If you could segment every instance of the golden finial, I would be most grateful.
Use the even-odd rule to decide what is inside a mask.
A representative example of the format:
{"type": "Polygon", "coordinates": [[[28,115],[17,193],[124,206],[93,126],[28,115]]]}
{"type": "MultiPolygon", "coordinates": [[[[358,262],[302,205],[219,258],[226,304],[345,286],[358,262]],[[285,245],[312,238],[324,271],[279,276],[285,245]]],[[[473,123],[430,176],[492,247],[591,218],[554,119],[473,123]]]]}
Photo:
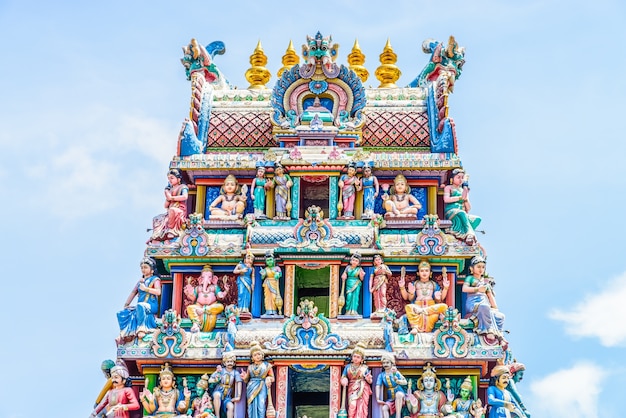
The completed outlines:
{"type": "Polygon", "coordinates": [[[348,56],[349,68],[353,70],[359,77],[363,83],[367,80],[369,76],[369,72],[363,65],[365,62],[365,56],[362,52],[358,43],[358,39],[356,39],[351,53],[348,56]]]}
{"type": "Polygon", "coordinates": [[[285,54],[282,58],[283,67],[279,69],[277,73],[277,77],[281,77],[283,73],[291,68],[295,65],[298,64],[300,59],[296,52],[291,39],[285,54]]]}
{"type": "Polygon", "coordinates": [[[248,88],[249,90],[258,89],[266,89],[265,85],[269,82],[271,75],[270,71],[265,66],[267,63],[267,58],[262,48],[260,39],[253,53],[250,57],[250,64],[253,66],[247,70],[245,74],[246,80],[251,83],[248,88]]]}
{"type": "Polygon", "coordinates": [[[383,50],[379,57],[381,64],[375,71],[376,78],[381,82],[378,88],[395,88],[397,87],[395,83],[401,76],[401,71],[395,64],[397,61],[397,56],[391,46],[389,38],[383,50]]]}

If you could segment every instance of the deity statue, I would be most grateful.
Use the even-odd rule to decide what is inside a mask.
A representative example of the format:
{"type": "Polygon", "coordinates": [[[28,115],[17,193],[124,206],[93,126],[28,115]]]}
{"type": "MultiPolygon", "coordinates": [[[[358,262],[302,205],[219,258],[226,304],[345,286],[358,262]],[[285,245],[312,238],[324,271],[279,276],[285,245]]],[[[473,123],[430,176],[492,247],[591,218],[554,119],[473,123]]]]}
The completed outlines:
{"type": "Polygon", "coordinates": [[[445,186],[443,199],[445,204],[444,209],[444,213],[445,219],[452,221],[452,225],[449,231],[453,236],[464,241],[469,245],[473,245],[476,239],[475,228],[481,223],[481,218],[474,215],[469,215],[471,207],[469,199],[469,187],[465,172],[461,169],[454,169],[451,173],[451,184],[445,186]]]}
{"type": "MultiPolygon", "coordinates": [[[[476,409],[475,401],[471,399],[471,395],[473,390],[473,384],[471,379],[468,375],[463,381],[460,387],[459,395],[460,396],[453,400],[451,405],[453,411],[455,415],[452,415],[456,418],[472,418],[476,416],[473,413],[476,409]]],[[[475,418],[481,418],[480,416],[475,418]]]]}
{"type": "Polygon", "coordinates": [[[417,385],[417,390],[407,397],[406,405],[410,413],[410,418],[424,418],[437,417],[441,416],[442,407],[446,404],[446,396],[441,390],[441,383],[437,377],[435,371],[428,362],[424,367],[424,371],[422,375],[418,380],[417,385]]]}
{"type": "Polygon", "coordinates": [[[140,265],[142,276],[137,283],[126,300],[123,310],[117,313],[117,317],[120,330],[120,334],[117,341],[121,344],[131,341],[135,338],[143,338],[146,333],[151,333],[157,328],[155,315],[159,312],[159,297],[161,294],[161,284],[159,276],[156,273],[156,261],[152,258],[146,257],[141,261],[140,265]],[[137,295],[137,302],[136,306],[129,305],[137,295]]]}
{"type": "MultiPolygon", "coordinates": [[[[373,381],[372,375],[368,366],[364,363],[365,355],[365,347],[362,343],[358,343],[352,352],[351,358],[351,362],[344,368],[340,382],[343,387],[347,389],[348,418],[365,418],[369,417],[369,402],[372,392],[371,385],[373,381]]],[[[346,396],[346,392],[344,389],[344,400],[346,396]]]]}
{"type": "Polygon", "coordinates": [[[218,301],[223,300],[229,289],[227,282],[224,280],[224,292],[218,284],[218,279],[209,265],[205,265],[198,280],[198,285],[194,287],[191,283],[191,278],[187,278],[187,285],[183,288],[186,298],[191,302],[187,307],[187,313],[193,324],[190,332],[211,332],[215,327],[218,315],[224,311],[224,305],[218,301]]]}
{"type": "Polygon", "coordinates": [[[376,399],[381,409],[381,416],[384,418],[390,418],[391,414],[395,414],[395,418],[400,418],[405,399],[405,393],[402,386],[407,385],[407,381],[403,375],[395,368],[395,358],[393,353],[385,353],[381,355],[381,360],[383,371],[377,376],[376,391],[376,399]]]}
{"type": "Polygon", "coordinates": [[[247,186],[240,186],[235,176],[231,175],[227,176],[220,190],[220,194],[209,206],[211,217],[215,219],[239,219],[243,218],[243,213],[246,207],[247,193],[247,186]]]}
{"type": "MultiPolygon", "coordinates": [[[[98,407],[98,406],[103,400],[112,387],[111,374],[111,370],[115,365],[115,361],[108,359],[101,362],[101,370],[106,380],[104,385],[97,397],[94,404],[94,408],[98,407]]],[[[101,412],[97,414],[98,417],[106,415],[106,413],[101,412]]]]}
{"type": "Polygon", "coordinates": [[[185,386],[181,397],[180,391],[175,387],[175,377],[168,362],[164,364],[159,375],[159,386],[155,388],[152,393],[148,388],[148,379],[146,379],[145,386],[143,390],[140,394],[141,403],[151,418],[167,418],[183,416],[186,412],[190,401],[191,391],[185,386]]]}
{"type": "Polygon", "coordinates": [[[389,195],[385,194],[383,195],[384,205],[386,212],[385,217],[403,217],[416,218],[418,212],[421,207],[420,203],[415,196],[410,194],[410,186],[408,186],[406,177],[399,173],[394,180],[394,185],[389,190],[389,195]]]}
{"type": "Polygon", "coordinates": [[[126,386],[129,375],[128,369],[122,360],[118,360],[115,366],[111,367],[111,379],[112,387],[94,410],[90,416],[95,418],[106,407],[106,417],[126,418],[130,418],[130,414],[128,411],[138,410],[140,406],[132,388],[126,386]]]}
{"type": "Polygon", "coordinates": [[[271,187],[271,181],[265,177],[266,168],[260,165],[257,169],[256,177],[252,180],[250,193],[250,197],[253,202],[255,219],[265,219],[266,217],[265,211],[266,199],[266,193],[271,187]]]}
{"type": "Polygon", "coordinates": [[[213,391],[213,406],[216,417],[225,416],[228,418],[234,418],[235,414],[235,404],[240,400],[242,391],[242,375],[235,369],[236,361],[236,355],[231,352],[225,352],[222,356],[222,366],[217,366],[216,371],[209,377],[209,384],[215,384],[213,391]],[[223,411],[221,416],[219,411],[223,411]]]}
{"type": "Polygon", "coordinates": [[[506,344],[503,334],[503,330],[505,315],[499,311],[496,301],[492,286],[485,276],[486,262],[481,256],[474,256],[470,262],[470,275],[466,278],[461,291],[467,294],[465,305],[466,313],[471,314],[475,319],[477,333],[485,336],[490,341],[496,339],[501,343],[506,344]]]}
{"type": "Polygon", "coordinates": [[[426,261],[422,261],[418,267],[418,279],[414,283],[410,283],[405,288],[405,269],[403,268],[401,273],[401,277],[398,283],[403,299],[410,302],[405,306],[406,316],[411,327],[411,333],[416,334],[419,332],[431,332],[440,315],[446,312],[448,305],[442,301],[446,298],[450,282],[445,273],[443,276],[443,290],[435,281],[431,280],[432,274],[430,264],[426,261]]]}
{"type": "Polygon", "coordinates": [[[354,219],[354,209],[356,196],[356,192],[361,190],[361,183],[356,174],[356,166],[353,162],[348,165],[347,174],[343,174],[338,181],[339,191],[339,196],[342,203],[340,207],[340,211],[343,210],[343,216],[340,216],[339,219],[354,219]]]}
{"type": "Polygon", "coordinates": [[[373,259],[374,269],[370,280],[369,289],[372,294],[375,310],[371,317],[383,318],[387,307],[387,285],[392,275],[391,270],[385,265],[382,257],[380,254],[376,254],[373,259]]]}
{"type": "Polygon", "coordinates": [[[516,405],[513,397],[507,388],[511,377],[509,367],[505,365],[498,365],[492,368],[490,385],[487,390],[487,402],[490,407],[488,418],[508,418],[514,415],[523,418],[527,417],[516,405]]]}
{"type": "Polygon", "coordinates": [[[283,304],[283,300],[280,293],[280,280],[282,277],[282,273],[281,268],[275,265],[275,259],[272,253],[268,252],[266,255],[265,260],[266,267],[260,271],[264,293],[264,299],[265,315],[276,316],[282,315],[281,311],[283,304]]]}
{"type": "Polygon", "coordinates": [[[341,277],[343,282],[342,287],[342,292],[340,297],[345,297],[345,315],[350,316],[358,316],[359,300],[361,293],[361,289],[365,272],[360,265],[361,259],[361,255],[358,253],[354,253],[351,257],[348,265],[345,269],[341,277]]]}
{"type": "Polygon", "coordinates": [[[379,194],[379,183],[377,177],[372,174],[372,168],[369,166],[365,166],[363,170],[363,175],[361,178],[361,182],[363,189],[363,213],[360,219],[373,219],[374,213],[375,201],[379,194]]]}
{"type": "Polygon", "coordinates": [[[529,418],[531,415],[525,406],[521,398],[521,396],[517,388],[517,384],[523,379],[525,368],[525,364],[515,361],[508,365],[511,376],[507,388],[509,392],[513,397],[517,407],[524,412],[525,416],[529,418]]]}
{"type": "Polygon", "coordinates": [[[271,415],[268,410],[274,410],[271,398],[271,386],[274,381],[274,376],[271,364],[264,360],[264,353],[259,343],[254,340],[250,346],[250,352],[251,362],[246,371],[242,371],[242,378],[246,382],[247,408],[247,418],[265,418],[267,411],[269,417],[271,415]]]}
{"type": "Polygon", "coordinates": [[[243,260],[238,263],[232,273],[239,275],[237,277],[238,301],[237,306],[240,312],[249,312],[251,305],[251,298],[254,290],[255,280],[255,275],[253,263],[254,261],[254,256],[249,250],[243,260]]]}
{"type": "Polygon", "coordinates": [[[274,196],[276,213],[275,220],[290,220],[291,203],[290,198],[291,190],[290,190],[293,185],[293,181],[289,175],[285,173],[284,167],[280,164],[276,164],[273,181],[270,186],[274,188],[274,196]]]}
{"type": "Polygon", "coordinates": [[[166,214],[155,217],[153,221],[153,232],[150,239],[152,241],[166,241],[174,239],[182,235],[186,223],[187,209],[188,187],[182,181],[182,173],[177,169],[171,169],[167,174],[168,184],[165,188],[164,192],[166,200],[163,207],[168,210],[166,214]]]}
{"type": "Polygon", "coordinates": [[[196,384],[196,396],[192,401],[187,415],[199,418],[215,418],[211,396],[208,391],[209,383],[209,375],[203,374],[196,384]]]}

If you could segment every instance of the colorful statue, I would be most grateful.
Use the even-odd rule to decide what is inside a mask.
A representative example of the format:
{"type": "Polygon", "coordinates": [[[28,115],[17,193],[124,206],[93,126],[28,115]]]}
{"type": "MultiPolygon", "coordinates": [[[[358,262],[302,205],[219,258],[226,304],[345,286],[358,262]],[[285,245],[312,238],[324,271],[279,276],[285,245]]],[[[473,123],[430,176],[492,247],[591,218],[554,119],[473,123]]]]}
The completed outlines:
{"type": "Polygon", "coordinates": [[[345,269],[341,277],[343,282],[341,298],[345,296],[345,315],[352,316],[358,316],[359,301],[361,293],[361,289],[365,272],[360,265],[361,260],[361,256],[359,253],[355,253],[351,256],[349,264],[345,269]]]}
{"type": "Polygon", "coordinates": [[[247,371],[242,372],[242,379],[246,382],[247,406],[247,418],[265,418],[269,408],[274,409],[271,399],[271,386],[274,381],[274,376],[271,364],[264,360],[264,353],[259,343],[255,341],[251,343],[250,350],[251,364],[248,366],[247,371]]]}
{"type": "Polygon", "coordinates": [[[379,254],[375,254],[373,260],[374,270],[371,276],[369,287],[372,295],[375,311],[372,315],[372,317],[383,317],[387,307],[387,284],[392,275],[392,273],[389,268],[385,265],[382,256],[379,254]]]}
{"type": "Polygon", "coordinates": [[[217,366],[216,371],[209,377],[209,383],[216,385],[213,390],[213,402],[214,412],[217,417],[224,416],[227,418],[234,418],[235,410],[235,404],[240,400],[242,391],[242,375],[235,369],[236,361],[236,355],[231,352],[222,354],[222,366],[217,366]]]}
{"type": "Polygon", "coordinates": [[[517,407],[524,412],[525,416],[529,418],[531,416],[529,412],[522,401],[520,393],[518,392],[517,385],[523,378],[524,373],[525,369],[525,365],[521,363],[515,361],[508,365],[511,376],[508,384],[507,389],[511,395],[512,395],[517,407]]]}
{"type": "Polygon", "coordinates": [[[265,167],[259,166],[257,169],[256,177],[252,180],[250,197],[253,202],[254,210],[254,214],[257,219],[265,219],[266,217],[265,211],[266,199],[266,193],[271,187],[271,182],[265,176],[265,167]]]}
{"type": "Polygon", "coordinates": [[[469,187],[465,173],[462,169],[454,169],[451,173],[451,184],[445,186],[443,199],[445,204],[444,209],[444,214],[445,218],[453,222],[449,232],[458,239],[464,240],[468,245],[473,245],[476,240],[475,228],[480,224],[481,218],[474,215],[469,215],[471,207],[469,199],[469,187]]]}
{"type": "Polygon", "coordinates": [[[172,169],[167,173],[168,183],[164,190],[165,200],[164,206],[167,210],[166,214],[155,217],[153,221],[153,231],[150,241],[165,241],[174,239],[180,236],[185,228],[187,213],[187,208],[186,204],[188,196],[188,187],[182,183],[182,173],[177,169],[172,169]]]}
{"type": "Polygon", "coordinates": [[[381,410],[381,414],[383,418],[390,418],[391,414],[395,414],[396,418],[400,418],[405,399],[405,393],[402,386],[407,385],[407,381],[403,375],[396,370],[395,363],[395,356],[391,353],[385,353],[381,355],[381,360],[383,371],[377,376],[376,391],[376,398],[381,410]]]}
{"type": "Polygon", "coordinates": [[[274,189],[274,196],[276,213],[275,220],[290,220],[291,203],[290,199],[291,187],[293,186],[293,182],[290,176],[286,174],[283,166],[279,164],[276,164],[272,186],[274,189]]]}
{"type": "Polygon", "coordinates": [[[238,263],[233,271],[233,273],[238,275],[237,278],[238,299],[237,306],[241,312],[249,312],[251,305],[251,298],[254,290],[255,280],[255,275],[253,263],[254,261],[254,256],[249,250],[245,255],[244,260],[238,263]]]}
{"type": "MultiPolygon", "coordinates": [[[[475,409],[474,401],[470,397],[472,393],[473,389],[473,384],[471,379],[468,375],[464,380],[460,386],[459,397],[458,397],[452,401],[452,410],[455,414],[454,416],[458,418],[472,418],[474,417],[473,413],[475,409]]],[[[477,418],[481,418],[479,415],[477,418]]]]}
{"type": "Polygon", "coordinates": [[[220,195],[212,201],[209,207],[212,219],[239,219],[243,218],[243,213],[246,207],[247,193],[247,186],[240,186],[235,176],[229,174],[224,181],[223,185],[220,189],[220,195]]]}
{"type": "Polygon", "coordinates": [[[155,316],[159,310],[159,297],[161,294],[161,284],[159,276],[156,273],[156,261],[149,257],[143,259],[140,264],[142,274],[141,278],[131,292],[125,303],[123,310],[117,313],[120,332],[118,340],[120,344],[130,341],[135,338],[143,338],[146,333],[152,332],[157,328],[155,316]],[[137,306],[131,306],[130,304],[137,295],[137,306]]]}
{"type": "Polygon", "coordinates": [[[191,416],[199,418],[215,418],[211,396],[210,396],[208,391],[209,383],[209,375],[203,374],[196,384],[196,396],[193,400],[187,413],[187,416],[191,416]]]}
{"type": "MultiPolygon", "coordinates": [[[[358,343],[354,349],[351,356],[351,361],[343,370],[341,381],[341,385],[347,389],[348,418],[366,418],[370,416],[368,407],[372,391],[371,386],[373,380],[371,372],[367,365],[364,364],[365,352],[365,347],[362,343],[358,343]]],[[[344,398],[347,392],[344,389],[344,398]]]]}
{"type": "Polygon", "coordinates": [[[378,197],[379,191],[379,183],[377,177],[372,174],[372,168],[369,166],[365,166],[363,170],[363,175],[361,178],[361,182],[363,189],[363,213],[360,219],[372,219],[374,215],[374,210],[376,198],[378,197]]]}
{"type": "Polygon", "coordinates": [[[159,375],[159,386],[155,388],[152,393],[148,388],[148,379],[146,379],[144,390],[140,393],[141,402],[146,411],[150,414],[149,417],[156,418],[168,418],[180,416],[185,413],[190,402],[191,391],[185,386],[181,397],[180,391],[175,387],[175,377],[168,362],[164,364],[159,375]]]}
{"type": "Polygon", "coordinates": [[[406,316],[411,327],[411,333],[415,334],[419,332],[431,332],[440,315],[444,313],[447,309],[447,304],[442,302],[446,299],[449,286],[449,280],[446,273],[443,276],[443,290],[437,283],[431,279],[432,275],[430,264],[426,261],[422,261],[418,267],[418,280],[414,283],[409,283],[405,289],[405,269],[403,268],[401,273],[401,277],[398,283],[403,299],[410,302],[405,306],[406,316]]]}
{"type": "Polygon", "coordinates": [[[92,412],[91,417],[96,417],[106,406],[106,417],[130,418],[130,414],[128,411],[138,410],[140,406],[134,393],[133,389],[129,387],[125,387],[129,376],[128,369],[122,360],[118,360],[115,366],[111,368],[111,379],[112,387],[103,399],[92,412]]]}
{"type": "Polygon", "coordinates": [[[224,291],[219,287],[217,277],[213,273],[210,265],[205,265],[198,280],[198,285],[194,287],[191,283],[191,278],[187,278],[187,284],[184,288],[184,293],[186,297],[190,302],[187,308],[188,317],[192,320],[193,325],[190,332],[211,332],[215,327],[217,316],[223,312],[224,308],[223,304],[217,301],[224,299],[229,288],[227,282],[224,280],[224,291]]]}
{"type": "Polygon", "coordinates": [[[356,192],[361,190],[361,183],[356,174],[356,165],[353,163],[349,163],[347,170],[347,174],[343,174],[338,181],[340,201],[343,202],[339,209],[339,210],[343,209],[343,216],[339,217],[342,219],[354,219],[354,208],[356,196],[356,192]]]}
{"type": "Polygon", "coordinates": [[[396,314],[394,310],[387,308],[384,313],[383,318],[383,338],[385,346],[385,350],[390,352],[394,352],[393,345],[394,340],[393,333],[393,325],[396,318],[396,314]]]}
{"type": "Polygon", "coordinates": [[[282,273],[281,268],[275,265],[275,260],[273,253],[269,252],[266,254],[265,261],[266,267],[260,271],[264,293],[264,297],[265,315],[275,316],[278,315],[282,315],[281,311],[283,304],[283,300],[280,293],[280,280],[282,277],[282,273]]]}
{"type": "Polygon", "coordinates": [[[505,315],[499,311],[493,291],[492,286],[485,277],[486,262],[481,256],[474,256],[470,262],[470,275],[466,278],[461,291],[467,294],[465,305],[466,313],[475,317],[476,327],[475,329],[478,334],[484,335],[490,340],[496,339],[504,343],[503,330],[505,315]]]}
{"type": "Polygon", "coordinates": [[[412,418],[420,418],[439,417],[443,407],[446,403],[446,396],[441,390],[441,383],[436,376],[435,371],[428,362],[424,367],[424,371],[422,375],[418,380],[417,385],[417,390],[412,394],[407,396],[406,404],[412,418]]]}
{"type": "Polygon", "coordinates": [[[232,305],[228,305],[225,309],[224,313],[227,321],[227,331],[225,335],[224,350],[227,351],[231,351],[235,349],[235,342],[237,331],[237,327],[240,323],[239,314],[239,309],[232,305]]]}
{"type": "Polygon", "coordinates": [[[385,194],[383,195],[384,205],[387,217],[405,217],[416,218],[418,212],[421,207],[420,203],[415,196],[410,194],[411,190],[404,175],[398,174],[394,180],[394,185],[389,190],[389,195],[385,194]]]}
{"type": "MultiPolygon", "coordinates": [[[[103,387],[97,397],[94,404],[94,408],[98,407],[98,406],[103,400],[112,387],[111,374],[111,370],[115,365],[115,361],[108,359],[101,362],[101,370],[103,373],[106,381],[103,387]]],[[[101,412],[96,415],[100,416],[98,417],[106,415],[106,413],[101,412]]]]}
{"type": "Polygon", "coordinates": [[[487,390],[487,402],[490,407],[488,418],[508,418],[514,415],[518,417],[525,418],[526,416],[515,404],[514,399],[510,392],[506,389],[509,383],[511,377],[509,367],[505,365],[498,365],[492,368],[490,385],[487,390]]]}

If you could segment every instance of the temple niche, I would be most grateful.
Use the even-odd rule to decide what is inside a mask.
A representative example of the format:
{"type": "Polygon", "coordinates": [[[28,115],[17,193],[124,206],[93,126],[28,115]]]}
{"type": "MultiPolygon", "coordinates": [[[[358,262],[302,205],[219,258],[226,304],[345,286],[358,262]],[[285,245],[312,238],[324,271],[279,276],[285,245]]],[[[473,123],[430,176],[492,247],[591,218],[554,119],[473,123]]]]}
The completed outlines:
{"type": "MultiPolygon", "coordinates": [[[[521,417],[528,416],[517,385],[525,368],[514,357],[506,339],[505,318],[495,299],[495,281],[488,273],[487,254],[480,241],[480,218],[472,209],[468,175],[457,152],[457,138],[448,102],[465,64],[465,51],[452,36],[446,41],[424,40],[425,65],[408,86],[397,86],[401,73],[391,41],[383,42],[379,62],[368,67],[357,40],[346,54],[330,36],[319,33],[306,37],[299,55],[289,39],[274,82],[260,41],[253,50],[246,74],[247,88],[231,87],[217,65],[226,48],[219,40],[206,45],[193,38],[183,49],[182,65],[190,85],[191,107],[177,138],[177,153],[170,163],[163,193],[165,211],[154,217],[136,281],[119,316],[116,361],[124,364],[106,384],[95,412],[118,416],[142,416],[309,417],[483,417],[487,410],[509,409],[521,417]],[[123,390],[120,375],[129,381],[129,390],[123,390]],[[113,400],[122,390],[127,400],[113,400]]],[[[498,294],[500,303],[511,296],[498,294]]]]}

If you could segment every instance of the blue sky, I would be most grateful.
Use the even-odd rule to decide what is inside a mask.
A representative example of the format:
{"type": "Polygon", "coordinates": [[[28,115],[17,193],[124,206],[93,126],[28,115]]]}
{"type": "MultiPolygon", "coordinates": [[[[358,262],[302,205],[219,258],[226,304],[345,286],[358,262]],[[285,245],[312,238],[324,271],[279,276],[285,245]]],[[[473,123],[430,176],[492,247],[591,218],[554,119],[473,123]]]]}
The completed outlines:
{"type": "MultiPolygon", "coordinates": [[[[624,119],[626,6],[619,0],[498,2],[494,1],[387,1],[382,11],[353,0],[327,4],[237,1],[217,4],[195,1],[23,2],[4,0],[0,2],[0,163],[3,279],[2,303],[6,324],[0,351],[4,378],[0,380],[0,417],[27,418],[34,401],[51,416],[87,416],[104,381],[98,368],[103,359],[115,357],[116,314],[136,281],[151,218],[160,212],[167,165],[176,148],[176,137],[189,108],[190,88],[181,65],[182,49],[193,36],[205,45],[217,39],[226,43],[227,53],[214,60],[231,83],[245,89],[249,59],[259,39],[268,57],[273,82],[290,39],[298,52],[307,35],[330,34],[340,46],[338,63],[343,64],[356,38],[366,56],[366,66],[372,75],[388,38],[397,55],[402,76],[397,85],[409,84],[429,59],[420,49],[424,38],[446,39],[452,34],[466,50],[466,64],[448,104],[455,121],[461,158],[471,178],[473,211],[483,218],[481,242],[489,254],[488,271],[497,279],[498,305],[505,315],[513,354],[528,367],[519,389],[534,417],[622,417],[622,387],[626,386],[624,301],[626,297],[625,223],[621,221],[626,200],[623,170],[626,146],[621,125],[624,119]]],[[[365,84],[378,85],[373,76],[365,84]]]]}

